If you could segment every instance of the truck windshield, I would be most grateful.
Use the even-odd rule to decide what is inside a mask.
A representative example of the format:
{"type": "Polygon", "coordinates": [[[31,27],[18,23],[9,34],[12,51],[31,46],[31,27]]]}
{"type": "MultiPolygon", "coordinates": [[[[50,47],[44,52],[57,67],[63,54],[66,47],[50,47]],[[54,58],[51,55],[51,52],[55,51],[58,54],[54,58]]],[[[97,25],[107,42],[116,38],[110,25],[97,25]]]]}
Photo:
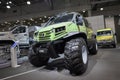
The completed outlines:
{"type": "Polygon", "coordinates": [[[69,14],[65,15],[54,17],[50,20],[47,22],[45,26],[46,26],[59,23],[64,22],[72,21],[73,15],[74,14],[69,14]]]}
{"type": "Polygon", "coordinates": [[[111,35],[111,31],[101,31],[96,33],[98,34],[96,35],[101,36],[106,36],[109,35],[107,36],[111,35]]]}
{"type": "Polygon", "coordinates": [[[10,26],[9,31],[11,31],[13,30],[17,27],[19,26],[13,26],[15,27],[11,27],[10,26]]]}

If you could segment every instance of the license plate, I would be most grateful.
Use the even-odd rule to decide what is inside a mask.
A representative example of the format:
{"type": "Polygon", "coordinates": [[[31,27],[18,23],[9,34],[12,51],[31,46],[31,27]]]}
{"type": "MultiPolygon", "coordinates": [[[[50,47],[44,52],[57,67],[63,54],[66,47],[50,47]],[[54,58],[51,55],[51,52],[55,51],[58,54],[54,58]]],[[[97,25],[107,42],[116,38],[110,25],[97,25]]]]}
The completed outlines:
{"type": "Polygon", "coordinates": [[[102,42],[105,43],[106,43],[106,41],[102,42]]]}

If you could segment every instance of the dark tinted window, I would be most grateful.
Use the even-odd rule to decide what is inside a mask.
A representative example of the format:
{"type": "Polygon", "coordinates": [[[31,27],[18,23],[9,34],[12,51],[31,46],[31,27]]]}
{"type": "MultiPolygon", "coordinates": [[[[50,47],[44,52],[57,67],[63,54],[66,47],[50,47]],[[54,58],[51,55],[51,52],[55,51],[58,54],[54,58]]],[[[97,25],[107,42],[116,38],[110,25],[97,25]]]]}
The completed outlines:
{"type": "Polygon", "coordinates": [[[97,32],[98,37],[99,36],[110,35],[111,35],[111,31],[107,30],[109,31],[103,31],[97,32]]]}
{"type": "Polygon", "coordinates": [[[21,33],[25,33],[26,31],[26,27],[19,27],[15,29],[12,33],[14,34],[21,33]]]}
{"type": "Polygon", "coordinates": [[[19,27],[20,34],[21,33],[25,33],[26,31],[26,27],[19,27]]]}
{"type": "Polygon", "coordinates": [[[67,14],[69,15],[60,16],[51,21],[50,25],[51,24],[53,24],[63,22],[67,22],[72,20],[73,16],[73,14],[67,14]]]}

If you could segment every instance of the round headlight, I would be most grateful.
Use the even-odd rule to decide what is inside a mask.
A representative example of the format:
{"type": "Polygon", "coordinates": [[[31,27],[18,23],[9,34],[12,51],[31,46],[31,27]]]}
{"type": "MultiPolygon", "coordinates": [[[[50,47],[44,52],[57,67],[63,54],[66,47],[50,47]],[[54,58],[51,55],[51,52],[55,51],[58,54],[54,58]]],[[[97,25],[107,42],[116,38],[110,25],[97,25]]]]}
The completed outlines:
{"type": "Polygon", "coordinates": [[[37,36],[38,34],[38,32],[35,32],[34,35],[37,36]]]}

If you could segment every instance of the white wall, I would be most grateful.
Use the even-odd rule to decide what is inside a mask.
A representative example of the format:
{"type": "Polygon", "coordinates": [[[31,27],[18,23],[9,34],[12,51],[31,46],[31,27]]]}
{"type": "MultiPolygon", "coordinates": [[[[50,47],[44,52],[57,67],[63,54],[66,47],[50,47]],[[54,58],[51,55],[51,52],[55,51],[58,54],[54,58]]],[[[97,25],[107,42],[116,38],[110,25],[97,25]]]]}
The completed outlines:
{"type": "Polygon", "coordinates": [[[102,29],[106,26],[105,25],[104,16],[102,15],[98,15],[100,16],[96,16],[88,17],[86,18],[90,24],[93,29],[94,32],[96,33],[97,30],[102,29]]]}
{"type": "Polygon", "coordinates": [[[115,24],[114,17],[106,17],[105,20],[106,28],[112,28],[113,32],[115,32],[115,24]]]}

